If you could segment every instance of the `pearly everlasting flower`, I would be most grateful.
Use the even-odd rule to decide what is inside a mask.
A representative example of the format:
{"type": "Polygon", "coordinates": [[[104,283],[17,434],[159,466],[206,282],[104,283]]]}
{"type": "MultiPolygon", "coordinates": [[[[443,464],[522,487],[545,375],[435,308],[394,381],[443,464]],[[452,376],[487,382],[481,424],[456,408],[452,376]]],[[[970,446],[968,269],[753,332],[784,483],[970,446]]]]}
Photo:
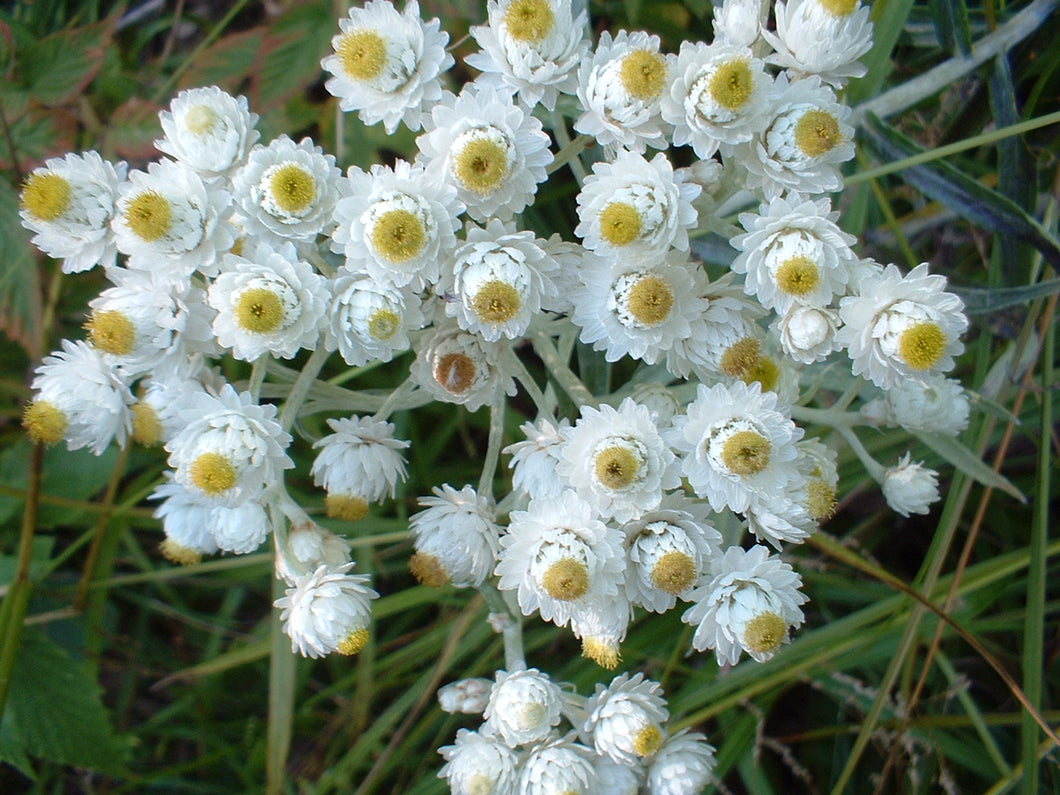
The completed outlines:
{"type": "Polygon", "coordinates": [[[162,271],[189,277],[196,269],[208,276],[216,274],[219,257],[232,246],[236,236],[228,220],[232,206],[232,197],[221,181],[206,183],[197,172],[179,162],[164,159],[149,164],[146,171],[132,171],[120,191],[112,224],[118,251],[129,256],[128,267],[162,271]]]}
{"type": "Polygon", "coordinates": [[[350,562],[350,544],[346,539],[308,520],[295,523],[293,520],[282,548],[277,549],[275,567],[277,576],[282,578],[292,586],[299,577],[314,571],[322,565],[331,570],[338,570],[350,562]]]}
{"type": "Polygon", "coordinates": [[[367,174],[353,166],[348,171],[349,193],[335,205],[331,249],[346,256],[346,268],[352,271],[364,270],[377,281],[400,287],[411,285],[417,290],[438,280],[440,261],[448,257],[456,244],[455,233],[459,225],[458,216],[463,207],[456,197],[456,188],[437,174],[427,176],[422,164],[411,164],[399,158],[392,167],[375,164],[367,174]]]}
{"type": "Polygon", "coordinates": [[[761,36],[777,51],[766,60],[787,70],[795,76],[815,74],[823,81],[838,87],[843,86],[849,78],[864,76],[867,68],[857,60],[871,49],[873,26],[868,5],[861,5],[855,0],[788,0],[776,3],[774,10],[776,21],[776,33],[764,29],[761,36]]]}
{"type": "Polygon", "coordinates": [[[739,47],[750,47],[759,39],[763,22],[769,11],[769,5],[761,0],[725,0],[714,7],[713,26],[716,41],[739,47]]]}
{"type": "Polygon", "coordinates": [[[152,516],[161,521],[165,539],[159,547],[165,559],[180,565],[190,565],[200,562],[203,555],[210,555],[218,552],[218,546],[209,526],[210,506],[204,503],[194,494],[172,480],[171,474],[167,472],[167,480],[156,487],[148,499],[162,500],[152,516]]]}
{"type": "Polygon", "coordinates": [[[367,275],[340,272],[331,285],[331,297],[324,329],[324,343],[328,350],[338,350],[344,361],[352,367],[362,366],[371,361],[390,362],[394,356],[410,347],[409,332],[426,325],[420,298],[408,288],[398,288],[386,282],[380,282],[367,275]]]}
{"type": "Polygon", "coordinates": [[[775,334],[783,352],[795,362],[808,365],[825,360],[829,355],[840,347],[836,338],[840,323],[839,312],[829,308],[821,308],[792,302],[784,314],[778,317],[771,327],[775,334]]]}
{"type": "Polygon", "coordinates": [[[466,485],[459,491],[446,484],[432,490],[435,496],[419,498],[419,504],[425,509],[410,517],[410,537],[416,552],[409,564],[412,571],[419,581],[426,585],[439,586],[448,581],[458,587],[479,586],[492,572],[499,549],[500,528],[496,523],[496,511],[491,497],[477,494],[474,488],[466,485]]]}
{"type": "Polygon", "coordinates": [[[656,755],[647,772],[648,787],[652,795],[699,795],[710,781],[715,765],[714,748],[706,742],[705,736],[699,733],[691,733],[686,729],[668,738],[656,755]]]}
{"type": "Polygon", "coordinates": [[[681,406],[677,399],[664,383],[656,381],[636,383],[633,388],[632,397],[636,402],[647,407],[652,418],[658,428],[662,429],[670,425],[673,417],[680,411],[681,406]]]}
{"type": "Polygon", "coordinates": [[[616,762],[632,766],[642,764],[653,757],[666,738],[665,724],[670,717],[658,683],[646,679],[639,673],[631,677],[628,673],[615,677],[607,687],[597,683],[595,694],[589,698],[585,708],[587,717],[580,729],[581,734],[595,749],[597,753],[608,757],[616,762]]]}
{"type": "Polygon", "coordinates": [[[458,680],[447,684],[439,688],[437,694],[440,708],[447,713],[454,714],[458,713],[479,715],[483,713],[489,700],[493,684],[493,680],[479,677],[458,680]]]}
{"type": "Polygon", "coordinates": [[[861,412],[866,419],[875,424],[898,425],[911,432],[928,432],[956,436],[968,426],[970,409],[968,397],[960,382],[940,376],[932,376],[920,381],[907,380],[884,392],[882,397],[871,401],[862,407],[861,412]]]}
{"type": "Polygon", "coordinates": [[[326,420],[332,433],[315,442],[313,448],[318,451],[310,471],[316,485],[327,490],[326,509],[329,516],[349,520],[361,519],[366,515],[369,504],[394,495],[397,483],[404,481],[406,475],[405,460],[400,450],[409,447],[409,442],[393,438],[394,425],[384,421],[355,416],[348,418],[326,420]]]}
{"type": "Polygon", "coordinates": [[[664,442],[647,407],[640,405],[627,397],[617,409],[603,404],[598,409],[583,405],[580,417],[574,426],[563,432],[566,440],[556,471],[601,517],[623,522],[636,518],[659,505],[664,489],[675,489],[680,482],[675,455],[664,442]]]}
{"type": "Polygon", "coordinates": [[[489,87],[470,84],[458,95],[445,94],[432,111],[432,123],[416,142],[428,174],[441,176],[457,188],[457,196],[472,219],[483,222],[492,217],[507,220],[530,204],[539,184],[546,179],[546,167],[552,160],[548,138],[540,121],[514,103],[509,94],[489,87]]]}
{"type": "Polygon", "coordinates": [[[410,369],[410,377],[422,388],[441,401],[462,404],[471,412],[494,400],[499,394],[515,395],[515,383],[503,360],[505,344],[487,342],[476,335],[465,332],[454,326],[442,326],[422,338],[417,348],[417,356],[410,369]]]}
{"type": "Polygon", "coordinates": [[[63,273],[74,273],[88,270],[98,264],[108,268],[114,266],[117,251],[111,225],[120,183],[126,179],[126,163],[111,164],[93,150],[79,155],[71,153],[61,158],[49,158],[43,166],[32,171],[25,181],[19,199],[19,213],[22,225],[33,232],[32,244],[49,256],[62,260],[63,273]]]}
{"type": "Polygon", "coordinates": [[[216,393],[225,384],[213,371],[206,369],[202,357],[190,357],[170,371],[164,370],[141,380],[139,398],[133,407],[133,437],[136,442],[148,446],[166,442],[182,430],[185,424],[180,415],[181,408],[196,395],[206,394],[208,382],[209,388],[216,393]]]}
{"type": "Polygon", "coordinates": [[[592,174],[587,176],[577,197],[579,223],[574,230],[588,249],[623,256],[633,253],[663,252],[672,246],[683,251],[688,249],[688,230],[697,223],[697,213],[692,204],[701,191],[700,185],[685,180],[682,173],[676,173],[664,153],[657,153],[650,162],[641,154],[624,149],[619,151],[614,161],[594,164],[592,174]]]}
{"type": "Polygon", "coordinates": [[[614,362],[627,355],[652,365],[679,341],[689,338],[693,324],[704,308],[697,287],[698,276],[686,253],[672,250],[663,258],[658,255],[606,258],[588,254],[584,259],[580,286],[572,297],[574,307],[572,322],[581,327],[580,340],[605,353],[606,361],[614,362]]]}
{"type": "Polygon", "coordinates": [[[564,737],[534,748],[526,758],[520,772],[517,791],[521,795],[553,795],[558,792],[567,795],[595,795],[596,791],[592,751],[569,737],[564,737]]]}
{"type": "Polygon", "coordinates": [[[46,356],[36,369],[32,387],[35,398],[24,410],[22,423],[32,441],[51,445],[65,439],[68,450],[74,450],[87,447],[98,456],[113,440],[122,448],[131,430],[133,397],[127,373],[85,342],[62,340],[62,349],[46,356]]]}
{"type": "Polygon", "coordinates": [[[519,759],[518,754],[496,737],[462,728],[457,731],[454,745],[440,747],[439,752],[447,762],[437,776],[447,779],[451,795],[478,795],[482,793],[495,793],[499,795],[516,792],[519,759]]]}
{"type": "Polygon", "coordinates": [[[613,39],[609,31],[602,31],[591,60],[584,60],[579,71],[577,95],[583,112],[574,124],[575,131],[595,137],[599,144],[616,149],[622,147],[638,152],[644,152],[647,146],[662,150],[668,145],[665,137],[670,129],[660,116],[660,101],[670,84],[673,56],[660,53],[660,38],[640,31],[633,32],[619,31],[613,39]]]}
{"type": "Polygon", "coordinates": [[[756,296],[762,305],[783,314],[795,303],[822,308],[831,305],[834,295],[843,295],[855,257],[850,247],[857,239],[839,229],[837,222],[840,213],[831,210],[830,200],[800,201],[798,197],[776,198],[760,207],[758,214],[746,213],[740,215],[740,222],[748,232],[732,237],[731,245],[741,252],[730,265],[733,272],[745,275],[745,292],[756,296]]]}
{"type": "Polygon", "coordinates": [[[351,7],[346,18],[339,20],[340,33],[331,40],[334,53],[321,60],[321,67],[332,75],[325,83],[326,90],[339,99],[341,109],[346,112],[357,111],[362,121],[369,125],[383,122],[387,134],[392,134],[403,121],[410,130],[419,130],[431,107],[442,95],[441,74],[454,65],[454,59],[445,51],[450,37],[441,29],[439,20],[421,21],[417,0],[408,0],[402,14],[387,0],[370,0],[361,7],[351,7]]]}
{"type": "Polygon", "coordinates": [[[662,118],[674,127],[673,142],[676,147],[690,143],[698,158],[710,159],[722,145],[733,145],[748,141],[766,125],[771,81],[761,60],[753,56],[751,49],[722,43],[711,44],[683,42],[674,66],[674,79],[660,101],[662,118]]]}
{"type": "Polygon", "coordinates": [[[557,475],[557,467],[562,457],[562,450],[565,443],[564,435],[570,424],[566,418],[561,418],[557,424],[542,416],[536,423],[526,422],[519,428],[526,437],[525,441],[514,443],[504,448],[503,452],[512,456],[508,466],[513,470],[513,488],[524,492],[531,498],[551,497],[559,494],[565,488],[564,481],[557,475]]]}
{"type": "Polygon", "coordinates": [[[564,696],[559,687],[547,675],[534,668],[510,672],[498,670],[484,713],[486,720],[483,728],[498,736],[511,747],[545,741],[561,719],[561,708],[564,696]]]}
{"type": "Polygon", "coordinates": [[[292,639],[292,651],[317,659],[335,651],[345,655],[353,655],[363,649],[369,639],[370,601],[378,597],[377,592],[367,586],[370,577],[348,573],[354,563],[348,563],[336,570],[322,564],[312,572],[296,579],[292,587],[286,589],[285,596],[275,600],[274,605],[280,609],[284,632],[292,639]]]}
{"type": "Polygon", "coordinates": [[[631,604],[621,591],[614,598],[586,600],[574,605],[570,617],[570,628],[575,637],[581,640],[581,650],[582,656],[591,660],[601,667],[612,671],[618,666],[620,659],[620,645],[625,639],[633,611],[631,604]]]}
{"type": "Polygon", "coordinates": [[[748,386],[739,381],[730,385],[698,386],[696,399],[689,405],[685,414],[674,418],[673,430],[669,434],[669,442],[683,457],[682,467],[697,495],[708,499],[713,509],[719,511],[726,507],[738,512],[746,510],[753,493],[768,495],[776,493],[797,474],[793,464],[797,454],[795,443],[804,432],[777,409],[777,395],[771,392],[762,393],[757,383],[748,386]]]}
{"type": "Polygon", "coordinates": [[[219,548],[237,554],[246,554],[254,551],[264,542],[271,530],[271,525],[266,507],[258,499],[248,499],[236,505],[217,505],[211,506],[207,525],[219,548]]]}
{"type": "Polygon", "coordinates": [[[315,348],[329,298],[327,282],[299,257],[293,244],[285,243],[276,248],[263,243],[241,255],[229,254],[224,257],[220,273],[210,286],[207,296],[208,303],[218,312],[212,324],[218,344],[230,350],[235,358],[252,362],[267,353],[282,358],[293,358],[301,348],[315,348]]]}
{"type": "Polygon", "coordinates": [[[606,526],[596,518],[592,507],[568,490],[553,498],[531,500],[528,510],[511,512],[508,532],[501,539],[501,551],[496,568],[500,590],[516,590],[520,609],[525,616],[539,610],[543,619],[561,626],[567,623],[573,611],[581,604],[597,604],[601,601],[612,600],[618,593],[624,566],[618,531],[606,526]]]}
{"type": "Polygon", "coordinates": [[[782,547],[782,543],[803,543],[817,528],[816,521],[796,498],[804,494],[807,488],[803,477],[797,477],[787,483],[783,492],[778,495],[771,495],[752,493],[750,501],[745,513],[749,531],[754,534],[758,541],[769,543],[779,551],[782,547]]]}
{"type": "Polygon", "coordinates": [[[608,757],[597,755],[593,761],[597,783],[598,791],[612,795],[638,795],[641,791],[641,783],[644,776],[643,771],[637,768],[632,768],[624,764],[616,763],[608,757]]]}
{"type": "Polygon", "coordinates": [[[496,342],[502,338],[515,339],[524,335],[533,317],[540,313],[542,302],[558,292],[550,276],[558,269],[557,263],[543,248],[544,241],[537,239],[532,231],[516,231],[515,226],[494,219],[484,228],[469,226],[465,241],[454,253],[449,268],[436,287],[439,294],[454,297],[445,301],[445,314],[455,318],[458,325],[490,342],[496,342]]]}
{"type": "Polygon", "coordinates": [[[964,351],[960,336],[968,326],[961,299],[945,290],[946,280],[944,276],[928,273],[928,263],[922,263],[905,276],[892,264],[879,272],[866,274],[858,283],[859,295],[848,295],[840,300],[839,311],[843,326],[836,339],[848,349],[854,375],[863,375],[883,389],[893,388],[909,378],[918,381],[953,368],[953,357],[964,351]]]}
{"type": "Polygon", "coordinates": [[[487,5],[489,25],[472,27],[470,31],[482,50],[466,57],[465,62],[485,73],[476,82],[504,86],[517,93],[522,103],[531,108],[540,103],[548,110],[552,110],[560,93],[573,94],[577,87],[577,69],[588,54],[589,44],[584,35],[588,18],[584,9],[575,14],[571,0],[492,0],[487,5]]]}
{"type": "Polygon", "coordinates": [[[841,190],[843,183],[838,164],[854,158],[853,129],[849,122],[851,108],[838,102],[833,91],[815,76],[791,82],[782,73],[775,82],[771,94],[769,115],[762,130],[751,139],[735,147],[734,154],[745,169],[744,182],[749,189],[761,188],[769,199],[785,192],[816,194],[841,190]]]}
{"type": "Polygon", "coordinates": [[[341,171],[335,165],[335,158],[306,138],[297,144],[283,134],[265,146],[256,145],[249,154],[246,164],[235,173],[232,179],[232,191],[239,210],[239,221],[247,235],[259,235],[277,245],[288,240],[297,243],[313,242],[318,234],[330,232],[333,221],[332,214],[336,203],[345,191],[341,171]]]}
{"type": "Polygon", "coordinates": [[[709,579],[693,592],[694,605],[683,614],[682,621],[695,627],[692,644],[699,651],[714,648],[719,665],[736,663],[743,650],[759,663],[770,659],[789,638],[789,630],[802,624],[804,616],[799,606],[807,600],[800,590],[801,578],[790,565],[771,555],[766,547],[757,545],[748,550],[732,546],[715,562],[709,579]]]}
{"type": "Polygon", "coordinates": [[[261,135],[255,128],[259,115],[250,112],[246,97],[233,97],[216,86],[181,91],[171,102],[168,110],[160,111],[159,120],[166,137],[154,142],[157,149],[208,178],[223,176],[244,163],[250,149],[261,135]]]}
{"type": "Polygon", "coordinates": [[[939,499],[937,472],[929,468],[923,466],[922,462],[912,463],[908,452],[894,466],[885,470],[880,481],[882,491],[887,503],[895,512],[907,517],[911,514],[926,514],[930,512],[930,506],[939,499]]]}

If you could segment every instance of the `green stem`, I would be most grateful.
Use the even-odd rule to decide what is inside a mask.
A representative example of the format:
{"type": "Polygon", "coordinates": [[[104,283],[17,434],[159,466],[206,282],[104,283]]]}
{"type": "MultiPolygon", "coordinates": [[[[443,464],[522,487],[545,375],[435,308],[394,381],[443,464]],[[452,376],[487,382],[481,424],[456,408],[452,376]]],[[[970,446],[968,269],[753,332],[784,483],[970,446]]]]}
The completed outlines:
{"type": "Polygon", "coordinates": [[[868,452],[860,440],[851,428],[840,425],[832,426],[842,435],[867,471],[870,476],[878,482],[881,482],[885,475],[885,468],[874,459],[868,452]]]}
{"type": "MultiPolygon", "coordinates": [[[[566,121],[558,110],[553,109],[550,113],[552,128],[560,148],[550,168],[550,173],[565,164],[569,165],[579,186],[583,183],[586,177],[586,171],[578,156],[588,142],[577,148],[574,147],[566,128],[566,121]]],[[[587,136],[580,136],[579,140],[587,136]]]]}
{"type": "Polygon", "coordinates": [[[577,406],[588,405],[595,408],[599,405],[597,399],[591,392],[569,368],[560,355],[547,332],[540,329],[531,329],[531,338],[535,351],[542,360],[550,374],[574,402],[577,406]]]}
{"type": "Polygon", "coordinates": [[[409,377],[403,383],[393,390],[373,416],[373,420],[382,421],[387,419],[393,411],[403,408],[403,399],[413,393],[417,387],[416,383],[409,377]]]}
{"type": "Polygon", "coordinates": [[[490,425],[486,453],[478,486],[478,495],[492,494],[492,485],[500,457],[500,453],[503,442],[504,420],[506,397],[502,389],[497,389],[490,408],[490,425]]]}
{"type": "Polygon", "coordinates": [[[289,392],[280,413],[279,421],[284,430],[290,430],[296,420],[299,409],[313,386],[320,371],[329,355],[329,353],[321,341],[306,362],[289,392]]]}

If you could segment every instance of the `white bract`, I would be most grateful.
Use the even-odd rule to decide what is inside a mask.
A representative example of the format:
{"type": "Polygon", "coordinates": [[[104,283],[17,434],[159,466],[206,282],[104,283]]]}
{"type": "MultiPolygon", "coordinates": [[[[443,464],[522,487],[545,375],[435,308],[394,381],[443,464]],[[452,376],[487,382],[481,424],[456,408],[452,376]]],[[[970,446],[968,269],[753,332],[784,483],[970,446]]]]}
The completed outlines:
{"type": "Polygon", "coordinates": [[[255,127],[259,119],[258,115],[250,112],[246,97],[233,97],[218,87],[212,86],[181,91],[170,104],[169,109],[160,112],[159,120],[166,137],[155,141],[156,148],[200,173],[205,178],[221,177],[243,164],[250,149],[261,136],[255,127]]]}

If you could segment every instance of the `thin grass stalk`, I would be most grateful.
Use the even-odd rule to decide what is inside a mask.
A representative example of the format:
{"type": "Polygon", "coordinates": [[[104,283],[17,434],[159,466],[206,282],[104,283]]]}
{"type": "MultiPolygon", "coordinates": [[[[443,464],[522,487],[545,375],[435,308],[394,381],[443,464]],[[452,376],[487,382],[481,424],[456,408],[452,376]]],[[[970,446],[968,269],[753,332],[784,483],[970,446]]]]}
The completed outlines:
{"type": "MultiPolygon", "coordinates": [[[[266,768],[266,795],[281,795],[285,789],[287,760],[291,744],[294,709],[296,658],[291,649],[290,638],[283,632],[280,611],[273,609],[270,618],[270,662],[268,700],[268,714],[266,768]]],[[[282,579],[272,578],[272,596],[274,601],[285,594],[285,584],[282,579]]]]}

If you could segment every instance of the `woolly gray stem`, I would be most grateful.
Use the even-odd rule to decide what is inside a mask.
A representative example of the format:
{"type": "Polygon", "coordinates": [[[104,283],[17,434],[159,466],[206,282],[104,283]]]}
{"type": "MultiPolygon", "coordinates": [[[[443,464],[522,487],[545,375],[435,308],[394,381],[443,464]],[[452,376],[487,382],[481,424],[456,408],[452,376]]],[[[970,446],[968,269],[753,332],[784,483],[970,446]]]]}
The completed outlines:
{"type": "Polygon", "coordinates": [[[834,426],[837,432],[841,434],[850,446],[861,462],[870,476],[878,482],[882,482],[885,476],[886,471],[884,467],[880,464],[870,455],[851,428],[843,426],[834,426]]]}
{"type": "Polygon", "coordinates": [[[284,430],[289,431],[295,422],[299,409],[306,398],[315,382],[316,378],[330,354],[321,342],[313,352],[296,379],[289,392],[280,413],[279,421],[284,430]]]}
{"type": "Polygon", "coordinates": [[[490,425],[488,438],[487,449],[478,486],[478,492],[480,496],[487,493],[492,494],[492,483],[500,457],[501,447],[503,443],[505,396],[503,389],[498,388],[490,407],[490,425]]]}
{"type": "Polygon", "coordinates": [[[549,372],[557,382],[578,406],[587,405],[595,408],[599,405],[597,399],[591,392],[569,368],[562,359],[547,332],[536,328],[532,333],[532,341],[535,351],[542,360],[549,372]]]}

